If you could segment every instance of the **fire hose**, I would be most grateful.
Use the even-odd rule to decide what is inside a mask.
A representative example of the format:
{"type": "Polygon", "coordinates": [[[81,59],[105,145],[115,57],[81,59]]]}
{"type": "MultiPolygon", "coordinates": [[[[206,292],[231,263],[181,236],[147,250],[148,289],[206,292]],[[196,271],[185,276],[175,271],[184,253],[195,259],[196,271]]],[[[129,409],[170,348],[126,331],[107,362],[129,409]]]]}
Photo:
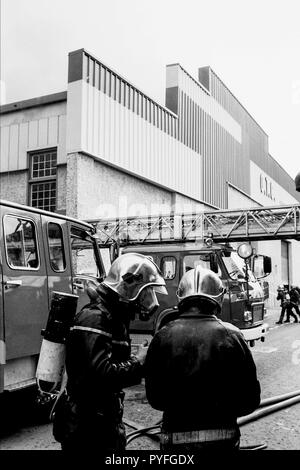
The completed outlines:
{"type": "MultiPolygon", "coordinates": [[[[237,424],[241,427],[271,414],[300,402],[300,390],[287,393],[262,400],[257,410],[246,416],[241,417],[237,419],[237,424]]],[[[144,428],[136,424],[125,420],[124,423],[130,427],[134,427],[136,429],[128,434],[127,435],[127,445],[135,439],[142,436],[148,437],[155,441],[160,441],[158,436],[160,433],[161,419],[153,425],[144,428]]],[[[242,450],[261,450],[266,448],[267,444],[257,444],[250,446],[243,446],[239,448],[242,450]]]]}

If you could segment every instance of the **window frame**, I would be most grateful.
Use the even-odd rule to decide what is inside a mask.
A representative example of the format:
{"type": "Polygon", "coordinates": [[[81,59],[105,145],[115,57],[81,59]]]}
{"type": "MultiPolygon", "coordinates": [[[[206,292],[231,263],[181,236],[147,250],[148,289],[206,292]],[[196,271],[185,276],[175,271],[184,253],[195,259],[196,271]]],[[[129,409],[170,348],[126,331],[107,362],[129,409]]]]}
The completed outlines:
{"type": "Polygon", "coordinates": [[[28,152],[28,166],[29,170],[28,189],[29,189],[27,199],[28,197],[28,205],[35,208],[42,210],[47,210],[52,212],[56,212],[57,208],[57,174],[58,166],[57,161],[58,151],[57,147],[49,147],[28,152]],[[32,204],[32,188],[34,184],[43,184],[50,182],[55,182],[55,207],[54,211],[52,211],[44,207],[34,206],[32,204]],[[36,155],[50,153],[55,151],[56,155],[56,170],[55,175],[35,177],[33,177],[33,157],[36,155]]]}
{"type": "Polygon", "coordinates": [[[172,255],[166,255],[162,257],[160,263],[160,270],[165,281],[166,280],[174,280],[176,278],[177,272],[177,260],[176,256],[172,255]],[[167,258],[173,258],[175,260],[175,264],[174,275],[172,277],[168,278],[167,279],[164,275],[164,271],[163,268],[164,260],[167,258]]]}
{"type": "Polygon", "coordinates": [[[4,215],[2,223],[3,227],[3,229],[5,252],[6,262],[8,267],[13,270],[33,271],[37,271],[40,269],[41,265],[41,260],[39,246],[39,239],[36,221],[35,220],[28,217],[23,217],[23,215],[18,215],[11,213],[9,213],[4,215]],[[33,224],[35,232],[36,248],[37,258],[38,262],[38,266],[34,268],[35,267],[17,266],[12,266],[9,262],[7,247],[6,235],[7,235],[5,228],[5,219],[9,217],[11,217],[16,219],[20,219],[26,221],[27,221],[33,224]]]}
{"type": "MultiPolygon", "coordinates": [[[[202,255],[209,255],[210,260],[209,261],[209,267],[203,267],[206,269],[212,270],[211,267],[212,257],[215,253],[208,251],[202,251],[204,252],[199,252],[193,253],[195,252],[189,252],[185,253],[182,259],[182,270],[183,276],[187,271],[186,270],[186,266],[185,259],[188,257],[199,257],[202,255]]],[[[213,272],[218,275],[221,280],[223,277],[223,270],[221,265],[220,264],[218,256],[217,258],[218,270],[217,274],[214,270],[213,272]]],[[[195,269],[195,264],[194,267],[189,269],[195,269]]]]}
{"type": "Polygon", "coordinates": [[[62,225],[61,226],[58,222],[48,221],[47,224],[47,240],[48,248],[49,264],[52,270],[56,273],[61,273],[65,272],[67,268],[66,255],[64,240],[64,235],[62,225]],[[63,252],[64,265],[64,269],[62,270],[58,270],[54,269],[53,265],[52,265],[50,253],[49,233],[49,226],[50,224],[54,224],[60,227],[61,233],[62,248],[63,252]]]}
{"type": "Polygon", "coordinates": [[[72,238],[76,238],[81,240],[85,240],[82,236],[78,236],[75,232],[79,232],[83,234],[87,234],[86,230],[82,227],[79,227],[73,223],[70,227],[70,262],[72,277],[89,276],[93,277],[98,280],[100,275],[101,277],[101,259],[99,259],[99,248],[98,248],[96,243],[92,239],[87,241],[92,244],[91,245],[93,252],[94,260],[97,271],[97,275],[82,273],[75,272],[73,261],[73,253],[72,238]]]}

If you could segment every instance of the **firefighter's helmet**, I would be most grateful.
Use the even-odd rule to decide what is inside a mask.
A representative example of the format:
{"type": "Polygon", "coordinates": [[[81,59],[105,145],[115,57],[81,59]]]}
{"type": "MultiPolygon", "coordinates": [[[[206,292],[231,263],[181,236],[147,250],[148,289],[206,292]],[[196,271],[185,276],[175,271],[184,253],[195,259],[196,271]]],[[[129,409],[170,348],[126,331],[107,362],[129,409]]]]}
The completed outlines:
{"type": "Polygon", "coordinates": [[[123,300],[134,301],[140,296],[141,292],[148,287],[152,287],[155,292],[161,293],[167,295],[167,291],[165,286],[165,282],[158,267],[151,258],[141,254],[135,253],[127,253],[120,256],[113,262],[106,278],[103,284],[107,286],[118,294],[123,300]]]}
{"type": "Polygon", "coordinates": [[[180,310],[185,302],[204,300],[212,305],[212,307],[221,310],[222,303],[225,290],[221,280],[217,274],[210,270],[202,267],[199,264],[197,267],[186,272],[181,279],[177,292],[177,295],[179,302],[178,306],[180,310]]]}

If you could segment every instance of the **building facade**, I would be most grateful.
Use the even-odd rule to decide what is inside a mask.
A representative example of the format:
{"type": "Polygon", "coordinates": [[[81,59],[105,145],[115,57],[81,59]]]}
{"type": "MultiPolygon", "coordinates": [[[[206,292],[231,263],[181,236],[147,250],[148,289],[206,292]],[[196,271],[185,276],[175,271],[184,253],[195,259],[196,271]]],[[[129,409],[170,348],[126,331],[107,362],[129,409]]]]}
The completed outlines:
{"type": "MultiPolygon", "coordinates": [[[[236,208],[298,203],[300,199],[292,179],[268,152],[268,136],[209,66],[198,69],[198,79],[194,78],[177,63],[166,67],[166,104],[162,105],[83,49],[69,53],[68,83],[66,92],[2,106],[1,111],[0,197],[6,199],[64,213],[86,220],[104,217],[166,213],[170,211],[185,212],[208,210],[216,208],[236,208]]],[[[256,243],[257,251],[272,255],[273,273],[270,278],[271,304],[275,305],[276,287],[280,282],[300,284],[300,277],[295,262],[300,253],[297,241],[276,241],[269,243],[256,243]]]]}

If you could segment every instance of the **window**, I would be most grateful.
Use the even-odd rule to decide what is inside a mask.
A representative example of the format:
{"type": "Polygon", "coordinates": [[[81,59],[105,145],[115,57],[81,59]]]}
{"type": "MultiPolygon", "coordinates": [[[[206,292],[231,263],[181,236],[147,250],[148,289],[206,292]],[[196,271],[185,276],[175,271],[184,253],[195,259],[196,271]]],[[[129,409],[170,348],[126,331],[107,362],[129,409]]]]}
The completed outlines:
{"type": "Polygon", "coordinates": [[[56,211],[56,183],[57,161],[57,151],[55,150],[48,151],[40,152],[31,155],[31,160],[30,179],[29,183],[30,187],[30,200],[29,204],[34,207],[50,211],[56,211]]]}
{"type": "Polygon", "coordinates": [[[57,272],[61,272],[65,270],[66,265],[63,241],[63,235],[61,226],[58,224],[50,222],[48,225],[48,240],[49,246],[50,264],[52,269],[57,272]]]}
{"type": "Polygon", "coordinates": [[[192,269],[196,268],[199,265],[204,268],[209,269],[215,272],[221,277],[222,272],[220,267],[213,255],[209,253],[200,253],[202,254],[197,253],[199,254],[185,256],[183,260],[183,273],[185,273],[192,269]]]}
{"type": "Polygon", "coordinates": [[[31,178],[37,178],[55,176],[56,174],[56,165],[57,161],[56,150],[51,152],[47,152],[39,153],[32,155],[32,171],[31,178]]]}
{"type": "Polygon", "coordinates": [[[173,256],[169,256],[167,257],[163,257],[161,261],[161,269],[164,279],[169,280],[174,279],[176,275],[176,258],[173,256]]]}
{"type": "Polygon", "coordinates": [[[72,261],[73,271],[75,275],[83,274],[98,277],[99,273],[95,257],[94,244],[92,240],[85,231],[72,227],[71,232],[71,239],[72,261]]]}
{"type": "Polygon", "coordinates": [[[5,243],[7,260],[8,264],[11,268],[32,269],[37,269],[39,265],[37,246],[36,231],[34,223],[31,221],[12,216],[6,216],[4,220],[5,243]]]}

